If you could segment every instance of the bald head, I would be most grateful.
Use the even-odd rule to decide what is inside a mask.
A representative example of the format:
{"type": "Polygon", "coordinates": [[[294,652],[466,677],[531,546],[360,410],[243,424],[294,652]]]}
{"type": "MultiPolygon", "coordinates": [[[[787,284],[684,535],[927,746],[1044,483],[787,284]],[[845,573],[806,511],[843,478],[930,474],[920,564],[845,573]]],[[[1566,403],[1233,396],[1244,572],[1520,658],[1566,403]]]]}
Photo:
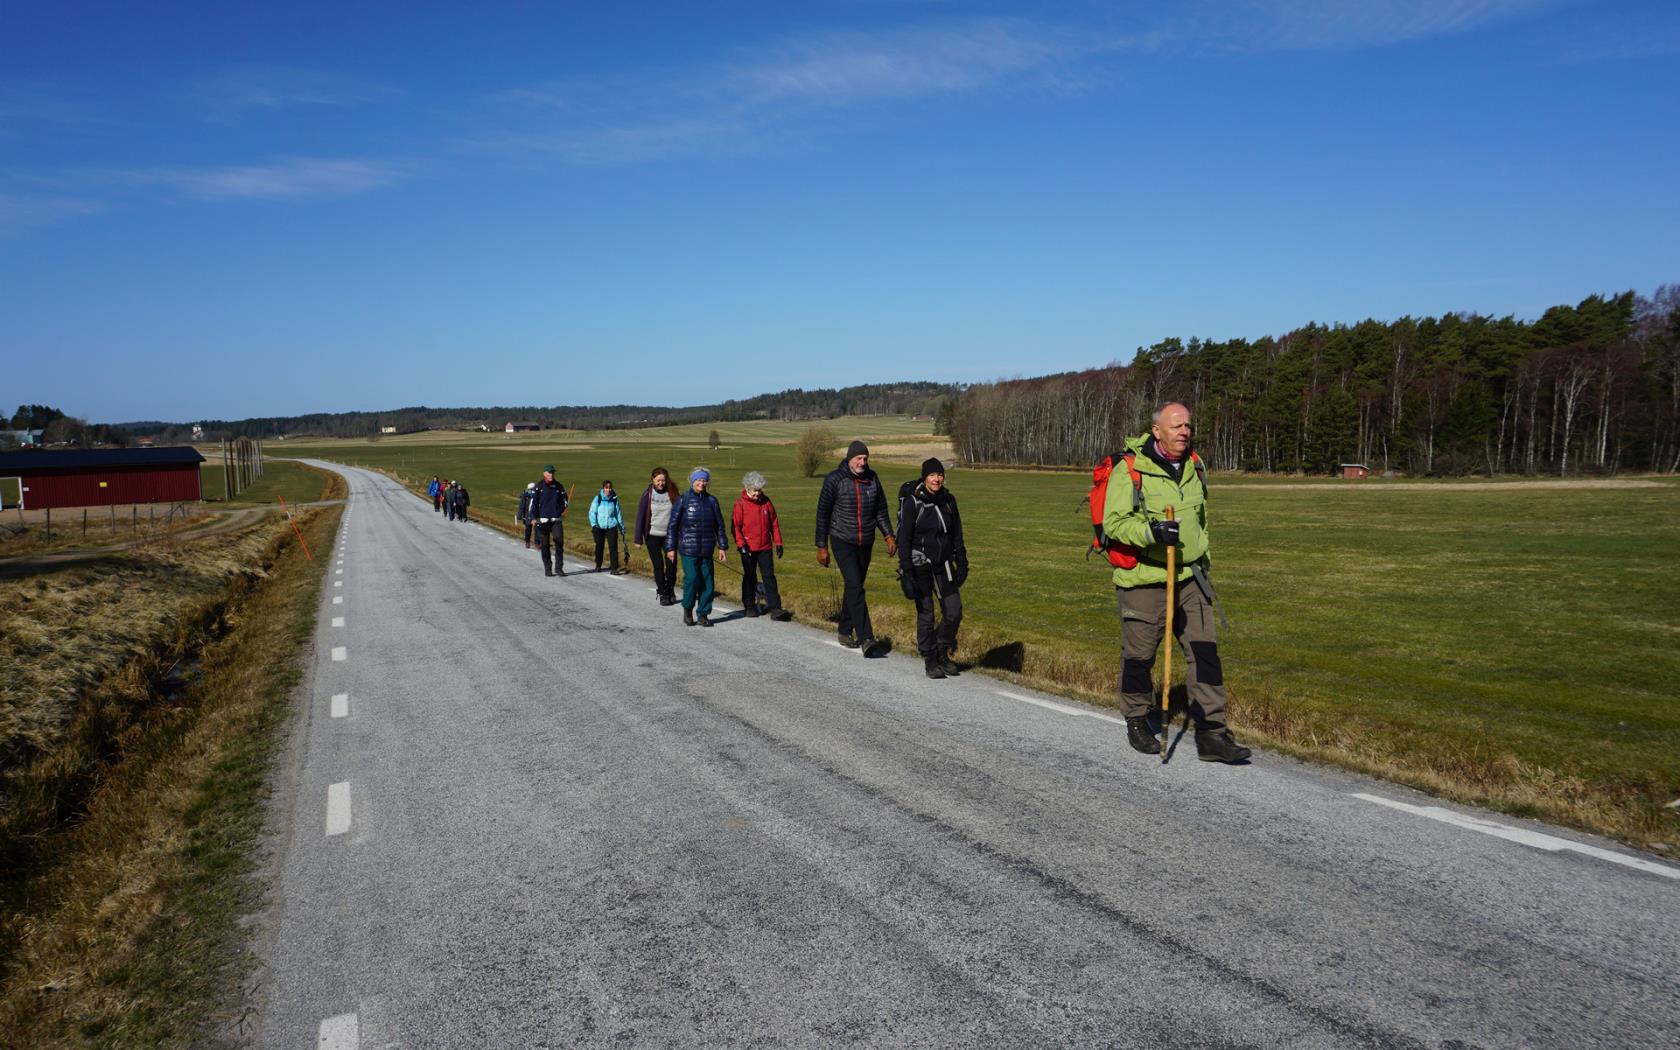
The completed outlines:
{"type": "Polygon", "coordinates": [[[1151,433],[1162,452],[1172,459],[1182,458],[1189,450],[1194,431],[1190,410],[1180,402],[1168,402],[1161,405],[1152,416],[1151,433]]]}

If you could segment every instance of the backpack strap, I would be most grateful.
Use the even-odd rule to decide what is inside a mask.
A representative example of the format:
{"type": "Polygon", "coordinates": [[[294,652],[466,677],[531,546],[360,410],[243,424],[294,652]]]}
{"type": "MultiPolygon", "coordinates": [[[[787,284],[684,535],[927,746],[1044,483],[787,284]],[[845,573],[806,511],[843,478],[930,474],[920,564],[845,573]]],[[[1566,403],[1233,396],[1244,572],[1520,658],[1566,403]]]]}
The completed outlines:
{"type": "Polygon", "coordinates": [[[1135,466],[1136,453],[1127,452],[1122,457],[1133,486],[1133,512],[1147,511],[1146,502],[1143,496],[1143,483],[1142,476],[1135,466]]]}

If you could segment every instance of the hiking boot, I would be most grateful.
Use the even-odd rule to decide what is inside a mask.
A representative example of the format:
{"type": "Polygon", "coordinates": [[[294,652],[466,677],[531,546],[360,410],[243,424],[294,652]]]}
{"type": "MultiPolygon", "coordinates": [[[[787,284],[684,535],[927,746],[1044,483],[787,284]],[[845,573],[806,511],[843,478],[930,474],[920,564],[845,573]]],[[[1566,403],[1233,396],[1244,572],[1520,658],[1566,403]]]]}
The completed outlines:
{"type": "Polygon", "coordinates": [[[553,569],[545,568],[545,577],[552,577],[556,574],[551,570],[553,569]]]}
{"type": "Polygon", "coordinates": [[[760,611],[757,606],[748,606],[743,610],[744,616],[756,618],[761,615],[760,611]]]}
{"type": "Polygon", "coordinates": [[[703,627],[709,627],[713,626],[712,621],[705,615],[698,616],[698,624],[703,627]]]}
{"type": "Polygon", "coordinates": [[[1128,741],[1135,750],[1147,754],[1159,754],[1161,750],[1161,743],[1151,727],[1147,716],[1131,716],[1126,718],[1128,741]]]}
{"type": "Polygon", "coordinates": [[[865,658],[877,659],[886,657],[890,651],[891,647],[890,639],[867,639],[860,642],[865,658]]]}
{"type": "Polygon", "coordinates": [[[773,621],[780,622],[786,622],[792,619],[792,614],[784,609],[778,608],[770,611],[768,615],[773,621]]]}
{"type": "Polygon", "coordinates": [[[554,575],[558,577],[565,577],[567,574],[564,568],[560,567],[555,570],[554,575]]]}
{"type": "Polygon", "coordinates": [[[686,607],[683,611],[683,623],[687,626],[693,626],[697,623],[691,610],[686,607]]]}
{"type": "Polygon", "coordinates": [[[1195,737],[1198,758],[1203,761],[1230,763],[1236,763],[1248,760],[1251,756],[1251,750],[1238,744],[1228,728],[1222,725],[1196,729],[1195,737]]]}
{"type": "Polygon", "coordinates": [[[858,649],[861,643],[850,633],[843,633],[838,634],[838,640],[839,644],[848,649],[858,649]]]}
{"type": "Polygon", "coordinates": [[[925,674],[930,679],[941,680],[947,678],[937,654],[924,657],[925,674]]]}
{"type": "Polygon", "coordinates": [[[936,656],[941,668],[947,676],[954,676],[961,673],[961,667],[957,665],[952,657],[952,650],[945,649],[938,652],[936,656]]]}
{"type": "Polygon", "coordinates": [[[674,596],[666,595],[659,596],[659,604],[662,606],[670,606],[676,604],[676,600],[674,596]]]}

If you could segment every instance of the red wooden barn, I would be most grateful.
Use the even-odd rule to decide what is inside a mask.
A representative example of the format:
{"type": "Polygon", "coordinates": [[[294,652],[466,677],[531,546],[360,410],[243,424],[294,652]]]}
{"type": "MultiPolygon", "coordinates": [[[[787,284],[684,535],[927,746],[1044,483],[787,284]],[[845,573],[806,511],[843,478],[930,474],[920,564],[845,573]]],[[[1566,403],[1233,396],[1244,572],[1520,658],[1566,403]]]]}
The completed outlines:
{"type": "Polygon", "coordinates": [[[17,478],[25,510],[33,509],[198,501],[201,497],[200,466],[204,458],[194,447],[176,447],[58,451],[43,450],[0,453],[0,479],[17,478]]]}

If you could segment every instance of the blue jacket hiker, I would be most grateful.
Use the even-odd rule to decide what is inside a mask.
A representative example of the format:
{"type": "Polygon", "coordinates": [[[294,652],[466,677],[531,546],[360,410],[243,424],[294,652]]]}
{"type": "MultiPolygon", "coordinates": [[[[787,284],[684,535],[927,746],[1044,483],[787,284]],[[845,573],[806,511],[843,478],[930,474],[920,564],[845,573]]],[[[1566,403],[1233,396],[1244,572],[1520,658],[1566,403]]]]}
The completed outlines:
{"type": "Polygon", "coordinates": [[[619,565],[618,541],[624,530],[620,501],[610,480],[606,480],[591,503],[588,512],[588,518],[595,543],[594,554],[595,568],[598,572],[602,566],[604,548],[610,546],[610,570],[613,575],[622,575],[619,565]]]}
{"type": "Polygon", "coordinates": [[[686,625],[712,626],[709,617],[716,591],[713,558],[726,561],[729,537],[727,526],[718,500],[706,491],[709,481],[709,471],[697,467],[690,475],[691,490],[678,498],[672,508],[668,528],[667,557],[673,560],[680,554],[683,573],[683,618],[686,625]]]}
{"type": "Polygon", "coordinates": [[[555,467],[551,464],[544,467],[541,481],[537,483],[527,512],[529,519],[535,523],[534,533],[546,576],[565,576],[563,515],[569,503],[568,491],[555,477],[555,467]]]}

